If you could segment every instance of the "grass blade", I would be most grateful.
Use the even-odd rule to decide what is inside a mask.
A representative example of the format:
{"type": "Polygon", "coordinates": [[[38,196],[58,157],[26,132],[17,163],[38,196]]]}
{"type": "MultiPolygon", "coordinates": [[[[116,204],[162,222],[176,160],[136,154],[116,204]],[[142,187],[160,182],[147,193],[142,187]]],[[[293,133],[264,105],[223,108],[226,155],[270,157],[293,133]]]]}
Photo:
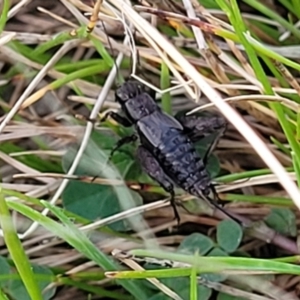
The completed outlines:
{"type": "MultiPolygon", "coordinates": [[[[95,262],[105,270],[115,270],[119,268],[118,264],[112,261],[108,256],[103,253],[89,240],[87,236],[83,233],[71,223],[67,216],[59,208],[55,207],[44,201],[41,201],[45,206],[63,222],[63,225],[56,222],[50,218],[45,216],[38,212],[20,203],[14,202],[9,202],[9,206],[13,209],[33,220],[39,222],[40,225],[64,240],[89,259],[95,262]]],[[[118,281],[122,286],[138,299],[145,300],[149,297],[146,290],[142,288],[137,284],[131,281],[118,281]]],[[[32,299],[38,299],[37,297],[32,299]]]]}
{"type": "Polygon", "coordinates": [[[17,235],[15,231],[14,227],[9,211],[8,207],[1,189],[0,190],[0,221],[1,227],[3,231],[3,235],[6,246],[10,254],[24,284],[31,298],[36,300],[43,299],[41,292],[35,279],[33,271],[27,256],[17,235]]]}

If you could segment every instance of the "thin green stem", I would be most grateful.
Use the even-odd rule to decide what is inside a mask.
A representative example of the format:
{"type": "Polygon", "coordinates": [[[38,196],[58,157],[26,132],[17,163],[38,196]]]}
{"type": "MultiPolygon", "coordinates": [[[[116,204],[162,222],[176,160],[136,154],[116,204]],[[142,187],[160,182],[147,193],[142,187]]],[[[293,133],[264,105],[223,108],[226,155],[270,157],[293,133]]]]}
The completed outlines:
{"type": "MultiPolygon", "coordinates": [[[[247,171],[239,173],[234,174],[230,174],[222,176],[219,177],[215,179],[218,182],[227,183],[225,182],[230,182],[241,179],[250,178],[258,176],[266,175],[271,173],[269,169],[261,169],[259,170],[247,171]]],[[[289,167],[291,168],[286,168],[286,171],[290,172],[294,171],[293,168],[289,167]]]]}
{"type": "Polygon", "coordinates": [[[294,207],[292,200],[282,197],[270,197],[266,196],[250,195],[238,194],[234,194],[224,193],[226,194],[222,194],[222,199],[226,201],[243,202],[248,202],[258,204],[265,204],[274,206],[293,207],[294,207]]]}

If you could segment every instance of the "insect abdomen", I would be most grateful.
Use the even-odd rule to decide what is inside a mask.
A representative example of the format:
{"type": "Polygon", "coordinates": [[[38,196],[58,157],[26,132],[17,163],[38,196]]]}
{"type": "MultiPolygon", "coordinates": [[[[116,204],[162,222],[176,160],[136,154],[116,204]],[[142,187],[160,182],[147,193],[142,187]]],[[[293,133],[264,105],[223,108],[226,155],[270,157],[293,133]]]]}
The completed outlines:
{"type": "Polygon", "coordinates": [[[204,165],[202,160],[191,141],[181,132],[171,128],[170,131],[165,134],[161,144],[157,150],[158,157],[162,164],[162,166],[166,173],[175,183],[186,191],[194,195],[199,195],[198,190],[206,190],[210,183],[210,177],[204,165]]]}

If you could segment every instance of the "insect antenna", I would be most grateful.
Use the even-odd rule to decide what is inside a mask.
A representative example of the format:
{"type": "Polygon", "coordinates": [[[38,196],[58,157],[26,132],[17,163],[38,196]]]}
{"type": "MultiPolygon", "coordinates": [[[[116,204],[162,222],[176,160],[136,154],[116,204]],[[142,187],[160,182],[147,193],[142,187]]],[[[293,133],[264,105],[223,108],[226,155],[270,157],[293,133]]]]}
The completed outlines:
{"type": "Polygon", "coordinates": [[[135,34],[136,30],[135,29],[134,33],[129,29],[131,29],[127,24],[126,26],[125,19],[123,23],[124,25],[125,33],[129,38],[129,45],[131,53],[131,71],[130,78],[140,82],[144,85],[148,87],[149,93],[152,98],[155,99],[156,92],[160,93],[160,90],[159,90],[152,84],[150,79],[149,78],[145,73],[143,75],[145,79],[142,78],[137,75],[136,76],[137,70],[140,71],[142,70],[142,65],[139,52],[136,46],[136,41],[135,34]]]}
{"type": "MultiPolygon", "coordinates": [[[[116,69],[117,77],[116,75],[117,80],[116,78],[117,83],[121,83],[123,81],[122,78],[118,65],[115,60],[116,59],[113,59],[113,63],[116,69]]],[[[107,41],[108,44],[111,51],[113,57],[113,48],[109,38],[108,37],[109,36],[104,23],[102,19],[101,22],[101,23],[103,27],[103,31],[104,31],[107,37],[107,41]]]]}

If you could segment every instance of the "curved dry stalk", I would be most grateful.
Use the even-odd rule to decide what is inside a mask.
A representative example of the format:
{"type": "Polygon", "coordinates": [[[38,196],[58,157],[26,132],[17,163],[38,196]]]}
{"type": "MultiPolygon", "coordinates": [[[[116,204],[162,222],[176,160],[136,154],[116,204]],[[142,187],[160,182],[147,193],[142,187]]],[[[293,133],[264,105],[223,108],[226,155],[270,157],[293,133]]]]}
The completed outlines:
{"type": "Polygon", "coordinates": [[[75,23],[69,22],[71,21],[64,19],[66,18],[61,17],[56,14],[55,14],[48,10],[43,8],[44,7],[37,7],[37,10],[50,16],[54,19],[57,20],[62,23],[69,26],[69,27],[73,28],[77,28],[78,27],[75,23]]]}
{"type": "Polygon", "coordinates": [[[37,188],[41,186],[32,184],[27,184],[9,183],[1,183],[1,186],[3,189],[16,191],[20,192],[25,193],[29,192],[37,188]]]}
{"type": "Polygon", "coordinates": [[[153,203],[143,205],[129,209],[126,210],[103,219],[87,225],[81,227],[80,229],[83,231],[88,232],[96,229],[110,224],[114,222],[122,220],[127,219],[135,215],[138,215],[147,211],[152,210],[170,205],[168,199],[166,200],[168,201],[164,200],[157,201],[153,203]]]}
{"type": "Polygon", "coordinates": [[[79,180],[82,182],[86,182],[90,183],[93,182],[97,184],[104,185],[109,185],[113,186],[114,185],[118,185],[122,186],[124,185],[124,181],[115,179],[99,178],[98,176],[95,180],[93,177],[86,176],[70,175],[66,175],[59,173],[44,173],[38,174],[29,173],[25,174],[17,174],[13,175],[13,178],[17,179],[24,178],[44,178],[42,177],[51,178],[55,178],[73,180],[79,180]]]}
{"type": "MultiPolygon", "coordinates": [[[[222,100],[231,103],[241,101],[250,101],[248,100],[257,101],[273,101],[278,102],[295,111],[296,112],[298,112],[300,108],[300,105],[295,102],[290,100],[290,99],[276,95],[261,95],[256,94],[252,95],[242,95],[231,97],[225,98],[222,100]]],[[[216,106],[212,103],[207,103],[192,110],[187,113],[188,115],[200,111],[205,110],[209,108],[216,106]]]]}
{"type": "MultiPolygon", "coordinates": [[[[259,88],[253,85],[233,83],[227,84],[222,83],[222,84],[214,82],[215,81],[209,80],[207,80],[211,83],[212,87],[219,89],[233,89],[244,90],[259,91],[259,88]]],[[[291,88],[273,87],[273,90],[274,92],[292,94],[297,94],[297,92],[296,90],[291,88]]]]}
{"type": "Polygon", "coordinates": [[[13,16],[17,14],[20,9],[30,3],[33,0],[22,0],[13,7],[9,10],[8,15],[8,19],[12,18],[13,16]]]}
{"type": "Polygon", "coordinates": [[[68,127],[64,126],[51,127],[41,126],[36,126],[27,124],[25,125],[11,125],[6,127],[4,130],[9,132],[1,135],[0,136],[0,142],[3,142],[23,138],[28,138],[41,135],[46,135],[60,137],[66,137],[73,138],[77,137],[80,132],[84,129],[80,126],[72,126],[68,127]]]}
{"type": "Polygon", "coordinates": [[[67,152],[63,150],[62,151],[56,150],[31,150],[29,151],[25,151],[13,152],[9,154],[10,157],[14,157],[26,155],[32,155],[32,154],[44,156],[56,156],[60,157],[64,155],[67,152]]]}
{"type": "MultiPolygon", "coordinates": [[[[35,174],[33,175],[37,176],[41,173],[17,160],[14,159],[8,155],[0,151],[0,159],[9,164],[16,169],[22,171],[20,172],[35,174]]],[[[50,178],[40,178],[42,179],[38,179],[38,180],[47,184],[52,183],[55,181],[54,179],[50,178]]]]}
{"type": "Polygon", "coordinates": [[[35,44],[37,44],[49,41],[49,40],[53,39],[53,35],[41,34],[32,33],[22,32],[2,31],[1,37],[13,35],[13,39],[21,42],[26,45],[35,44]]]}
{"type": "Polygon", "coordinates": [[[10,33],[2,35],[4,34],[2,34],[0,38],[0,48],[3,44],[4,45],[8,43],[13,40],[16,36],[16,33],[12,32],[10,33]]]}
{"type": "MultiPolygon", "coordinates": [[[[229,184],[227,184],[223,185],[218,182],[216,188],[217,192],[223,192],[227,191],[234,190],[250,186],[261,185],[263,185],[273,183],[280,183],[277,176],[274,174],[268,174],[266,175],[262,175],[254,177],[252,177],[246,180],[245,179],[241,179],[236,181],[234,181],[229,184]]],[[[290,180],[296,181],[296,176],[295,172],[289,172],[288,175],[290,180]]]]}

